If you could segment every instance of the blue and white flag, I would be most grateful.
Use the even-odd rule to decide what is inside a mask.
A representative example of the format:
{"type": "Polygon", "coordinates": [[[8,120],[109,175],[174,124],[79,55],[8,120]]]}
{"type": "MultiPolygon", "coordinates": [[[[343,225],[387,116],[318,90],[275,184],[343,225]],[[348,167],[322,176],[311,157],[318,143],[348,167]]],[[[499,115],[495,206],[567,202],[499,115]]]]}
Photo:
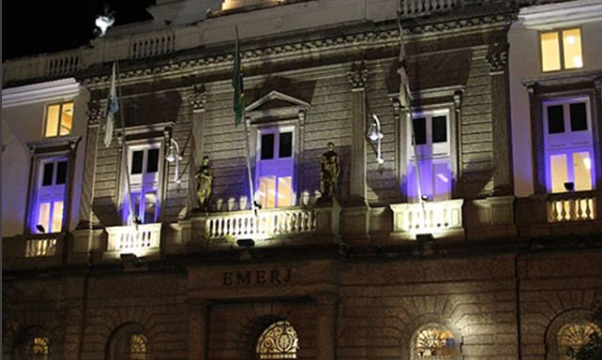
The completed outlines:
{"type": "Polygon", "coordinates": [[[119,105],[117,95],[117,84],[116,63],[113,63],[112,74],[109,93],[108,95],[106,111],[105,136],[104,141],[105,147],[109,147],[112,141],[114,129],[115,114],[119,111],[119,105]]]}

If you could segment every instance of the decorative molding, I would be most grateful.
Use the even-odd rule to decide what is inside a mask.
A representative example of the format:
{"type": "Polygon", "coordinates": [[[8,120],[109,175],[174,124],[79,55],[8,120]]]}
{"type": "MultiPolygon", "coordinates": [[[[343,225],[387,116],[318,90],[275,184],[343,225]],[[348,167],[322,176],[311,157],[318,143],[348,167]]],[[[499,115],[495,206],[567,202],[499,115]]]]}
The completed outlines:
{"type": "MultiPolygon", "coordinates": [[[[280,56],[285,57],[296,57],[313,52],[347,50],[351,47],[374,46],[399,46],[399,31],[395,29],[379,31],[369,31],[350,35],[319,39],[310,41],[281,45],[260,49],[244,51],[241,55],[246,64],[250,65],[254,62],[264,62],[267,57],[275,58],[280,56]]],[[[231,67],[234,59],[232,54],[224,54],[173,62],[168,64],[121,72],[120,77],[122,81],[133,78],[156,75],[177,71],[193,71],[214,66],[231,67]]],[[[477,27],[489,26],[501,23],[507,24],[511,20],[509,15],[494,15],[429,24],[419,25],[404,28],[404,33],[410,37],[415,36],[450,32],[477,27]]],[[[82,80],[83,84],[90,86],[108,87],[110,82],[110,72],[107,67],[106,73],[101,76],[92,76],[82,80]]]]}
{"type": "Polygon", "coordinates": [[[602,71],[598,70],[594,71],[581,72],[569,71],[565,71],[561,73],[522,80],[522,84],[532,93],[532,88],[540,86],[561,86],[573,84],[587,83],[591,83],[595,84],[596,81],[602,81],[602,71]]]}
{"type": "Polygon", "coordinates": [[[75,78],[68,78],[55,81],[46,82],[5,89],[2,90],[2,108],[25,105],[35,103],[41,103],[63,99],[67,100],[76,97],[80,92],[80,85],[75,78]]]}
{"type": "Polygon", "coordinates": [[[88,124],[91,128],[92,127],[100,125],[102,117],[104,111],[102,111],[101,107],[100,102],[95,100],[92,100],[88,102],[88,108],[87,112],[88,124]]]}
{"type": "Polygon", "coordinates": [[[54,151],[58,149],[68,149],[73,152],[81,138],[80,136],[63,136],[61,137],[46,138],[38,141],[27,142],[27,146],[30,151],[30,154],[34,154],[50,152],[54,151]]]}
{"type": "Polygon", "coordinates": [[[576,25],[582,25],[589,22],[598,22],[602,16],[602,3],[598,0],[580,0],[578,1],[567,1],[544,5],[527,7],[523,8],[519,14],[519,19],[526,28],[537,30],[548,30],[552,28],[559,28],[576,25]]]}
{"type": "Polygon", "coordinates": [[[347,72],[347,77],[352,87],[352,91],[359,91],[364,90],[368,80],[368,70],[365,65],[364,61],[357,63],[353,63],[352,66],[351,71],[347,72]]]}
{"type": "Polygon", "coordinates": [[[205,106],[207,98],[207,93],[204,83],[199,85],[194,85],[191,93],[189,97],[189,102],[193,110],[193,113],[204,112],[205,110],[205,106]]]}
{"type": "Polygon", "coordinates": [[[307,111],[312,105],[302,100],[274,90],[254,102],[246,107],[247,118],[252,122],[256,119],[268,119],[272,120],[277,119],[292,119],[297,118],[301,121],[305,121],[305,116],[307,111]],[[261,109],[261,107],[267,103],[278,100],[290,104],[287,106],[282,106],[266,109],[261,109]]]}
{"type": "Polygon", "coordinates": [[[496,43],[491,46],[487,55],[486,60],[490,67],[490,75],[497,75],[504,74],[507,68],[508,58],[508,54],[509,46],[507,43],[505,44],[496,43]]]}

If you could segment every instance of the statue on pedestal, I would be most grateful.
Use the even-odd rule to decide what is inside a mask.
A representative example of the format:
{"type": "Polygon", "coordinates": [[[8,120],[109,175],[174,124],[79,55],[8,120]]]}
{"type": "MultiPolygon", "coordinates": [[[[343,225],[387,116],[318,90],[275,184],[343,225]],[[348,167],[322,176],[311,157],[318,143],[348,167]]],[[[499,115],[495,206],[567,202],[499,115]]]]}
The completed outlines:
{"type": "Polygon", "coordinates": [[[197,179],[197,192],[196,192],[199,205],[200,208],[204,210],[208,210],[210,203],[210,199],[212,192],[212,185],[213,175],[212,170],[210,166],[210,161],[208,156],[204,156],[202,160],[201,166],[194,177],[197,179]]]}
{"type": "Polygon", "coordinates": [[[340,167],[338,154],[334,151],[335,147],[334,142],[329,142],[327,145],[327,152],[322,154],[321,163],[321,178],[320,185],[321,199],[325,200],[330,199],[336,196],[336,192],[338,180],[340,173],[340,167]]]}

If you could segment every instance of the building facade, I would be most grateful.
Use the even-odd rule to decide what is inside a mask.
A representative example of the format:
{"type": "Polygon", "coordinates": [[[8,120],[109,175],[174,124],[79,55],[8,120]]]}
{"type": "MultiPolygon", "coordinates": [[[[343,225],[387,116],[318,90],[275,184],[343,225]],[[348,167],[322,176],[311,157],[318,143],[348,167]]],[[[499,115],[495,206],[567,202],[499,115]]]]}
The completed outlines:
{"type": "Polygon", "coordinates": [[[568,350],[577,348],[602,327],[593,315],[602,300],[601,204],[602,66],[595,36],[602,23],[602,7],[594,0],[559,1],[383,0],[279,1],[259,0],[159,0],[149,10],[154,20],[115,28],[86,48],[7,61],[3,64],[3,356],[14,359],[352,359],[569,359],[568,350]],[[243,124],[235,125],[232,83],[237,26],[240,41],[245,105],[243,124]],[[114,129],[107,138],[105,121],[113,63],[117,63],[119,106],[114,129]],[[411,108],[400,97],[405,69],[410,82],[411,108]]]}

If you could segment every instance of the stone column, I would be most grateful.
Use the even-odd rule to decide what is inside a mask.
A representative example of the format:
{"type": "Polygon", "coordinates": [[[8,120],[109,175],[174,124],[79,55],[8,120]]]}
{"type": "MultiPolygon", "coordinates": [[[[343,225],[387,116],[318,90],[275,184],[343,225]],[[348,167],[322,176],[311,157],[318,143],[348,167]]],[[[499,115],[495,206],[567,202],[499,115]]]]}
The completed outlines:
{"type": "Polygon", "coordinates": [[[350,200],[355,203],[362,204],[366,202],[366,156],[365,152],[366,122],[366,96],[365,89],[368,77],[368,71],[364,62],[353,64],[351,71],[347,73],[348,79],[352,87],[352,139],[350,169],[350,200]]]}
{"type": "Polygon", "coordinates": [[[206,300],[198,299],[190,299],[188,302],[189,324],[189,329],[188,360],[207,360],[208,340],[208,336],[209,304],[206,300]]]}
{"type": "Polygon", "coordinates": [[[495,195],[509,195],[513,193],[512,156],[510,121],[509,84],[507,61],[508,57],[508,44],[504,43],[496,43],[490,48],[486,59],[490,67],[491,87],[493,142],[493,159],[494,169],[493,178],[495,195]]]}
{"type": "Polygon", "coordinates": [[[77,228],[82,229],[89,229],[94,221],[93,218],[93,197],[95,176],[97,148],[101,123],[102,112],[98,101],[90,101],[88,104],[88,109],[87,113],[88,117],[87,138],[86,142],[84,172],[82,183],[80,206],[79,221],[77,228]]]}
{"type": "Polygon", "coordinates": [[[317,360],[336,360],[336,319],[338,296],[331,293],[324,293],[313,296],[317,306],[317,329],[316,338],[317,360]]]}

